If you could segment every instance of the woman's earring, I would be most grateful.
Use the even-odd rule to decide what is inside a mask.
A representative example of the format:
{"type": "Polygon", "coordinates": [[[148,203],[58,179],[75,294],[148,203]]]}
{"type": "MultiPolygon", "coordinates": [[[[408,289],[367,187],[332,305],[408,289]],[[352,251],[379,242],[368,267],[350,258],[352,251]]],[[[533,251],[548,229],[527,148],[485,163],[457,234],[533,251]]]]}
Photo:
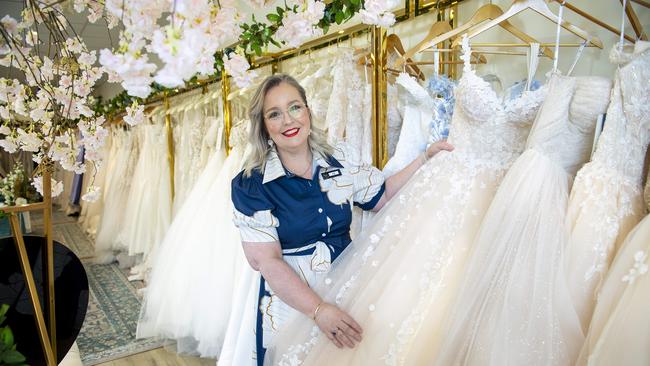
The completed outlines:
{"type": "Polygon", "coordinates": [[[267,141],[268,145],[272,147],[274,144],[273,140],[272,139],[268,139],[267,141]]]}

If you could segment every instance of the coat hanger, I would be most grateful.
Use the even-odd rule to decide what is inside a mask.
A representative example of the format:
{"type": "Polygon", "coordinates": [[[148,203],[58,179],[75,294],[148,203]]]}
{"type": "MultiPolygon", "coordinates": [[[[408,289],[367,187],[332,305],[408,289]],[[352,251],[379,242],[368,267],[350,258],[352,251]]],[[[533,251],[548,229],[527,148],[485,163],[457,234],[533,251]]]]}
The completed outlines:
{"type": "MultiPolygon", "coordinates": [[[[413,57],[413,56],[429,46],[432,40],[438,36],[450,32],[452,29],[448,22],[449,21],[437,21],[432,25],[424,39],[420,42],[414,47],[403,53],[403,57],[396,61],[395,66],[398,67],[407,60],[413,57]]],[[[440,43],[438,42],[433,44],[440,43]]]]}
{"type": "MultiPolygon", "coordinates": [[[[567,2],[564,6],[579,15],[613,33],[619,36],[619,31],[617,28],[613,27],[606,23],[596,18],[587,12],[582,10],[571,4],[567,2]]],[[[631,42],[635,42],[637,40],[633,37],[625,34],[625,39],[631,42]]],[[[558,3],[562,3],[562,0],[552,0],[558,3]]]]}
{"type": "MultiPolygon", "coordinates": [[[[472,50],[471,56],[477,58],[471,61],[472,64],[486,64],[487,60],[483,54],[503,54],[520,55],[518,54],[526,55],[526,53],[519,52],[497,51],[477,52],[476,50],[472,50]]],[[[404,64],[409,65],[433,65],[436,63],[432,61],[408,61],[404,64]]],[[[458,49],[439,49],[435,50],[422,50],[425,52],[429,51],[433,52],[437,51],[443,53],[454,52],[458,52],[458,49]]],[[[439,61],[439,64],[462,64],[464,61],[439,61]]]]}
{"type": "MultiPolygon", "coordinates": [[[[513,4],[506,12],[489,22],[480,25],[468,32],[468,37],[471,38],[489,29],[527,9],[531,9],[557,24],[559,20],[558,16],[553,13],[548,7],[544,0],[514,0],[513,4]]],[[[578,27],[566,21],[562,21],[560,25],[563,28],[576,35],[584,40],[589,40],[590,44],[601,49],[604,47],[601,40],[578,27]]],[[[461,40],[459,37],[453,42],[453,47],[458,46],[461,40]]]]}
{"type": "MultiPolygon", "coordinates": [[[[387,36],[386,43],[386,47],[387,53],[396,53],[401,59],[405,53],[401,40],[396,34],[391,34],[387,36]]],[[[415,75],[419,80],[425,80],[423,72],[415,65],[409,65],[408,68],[411,74],[415,75]]],[[[407,58],[407,61],[412,62],[412,60],[407,58]]]]}
{"type": "MultiPolygon", "coordinates": [[[[486,4],[478,9],[471,18],[471,19],[464,24],[450,31],[432,39],[425,47],[421,48],[418,52],[428,48],[432,45],[441,43],[449,39],[453,38],[486,21],[495,19],[503,14],[503,10],[495,4],[486,4]]],[[[519,39],[529,44],[532,43],[539,43],[538,41],[513,25],[509,21],[505,20],[498,25],[519,39]]],[[[553,51],[549,48],[544,48],[543,51],[544,55],[550,58],[554,57],[553,51]]]]}

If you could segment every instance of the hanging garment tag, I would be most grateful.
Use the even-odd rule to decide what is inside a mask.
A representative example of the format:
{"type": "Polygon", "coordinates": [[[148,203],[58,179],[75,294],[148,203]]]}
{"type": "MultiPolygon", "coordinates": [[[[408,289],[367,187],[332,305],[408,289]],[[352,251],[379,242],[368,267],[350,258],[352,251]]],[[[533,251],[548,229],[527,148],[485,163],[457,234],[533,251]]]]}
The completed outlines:
{"type": "Polygon", "coordinates": [[[321,175],[325,180],[336,177],[343,175],[340,169],[336,169],[327,171],[321,173],[321,175]]]}

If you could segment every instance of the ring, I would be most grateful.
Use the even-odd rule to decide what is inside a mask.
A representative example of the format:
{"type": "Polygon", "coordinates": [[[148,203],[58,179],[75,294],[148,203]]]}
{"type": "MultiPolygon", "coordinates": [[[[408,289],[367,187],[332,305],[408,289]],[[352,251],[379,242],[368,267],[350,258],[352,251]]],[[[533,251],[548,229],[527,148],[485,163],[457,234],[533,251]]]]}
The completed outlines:
{"type": "Polygon", "coordinates": [[[334,336],[338,335],[337,334],[337,331],[333,331],[330,333],[334,336]]]}

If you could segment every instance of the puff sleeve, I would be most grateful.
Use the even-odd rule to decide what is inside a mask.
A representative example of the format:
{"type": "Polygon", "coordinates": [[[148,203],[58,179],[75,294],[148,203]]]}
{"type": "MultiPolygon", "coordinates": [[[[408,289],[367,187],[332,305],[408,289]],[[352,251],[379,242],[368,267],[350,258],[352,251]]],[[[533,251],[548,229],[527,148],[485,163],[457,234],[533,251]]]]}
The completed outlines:
{"type": "Polygon", "coordinates": [[[261,179],[255,176],[245,177],[240,172],[232,181],[232,187],[231,197],[234,208],[233,213],[233,222],[240,232],[241,240],[245,242],[263,243],[266,242],[274,242],[279,240],[277,229],[279,225],[279,221],[272,213],[275,207],[266,196],[263,191],[261,179]]]}

